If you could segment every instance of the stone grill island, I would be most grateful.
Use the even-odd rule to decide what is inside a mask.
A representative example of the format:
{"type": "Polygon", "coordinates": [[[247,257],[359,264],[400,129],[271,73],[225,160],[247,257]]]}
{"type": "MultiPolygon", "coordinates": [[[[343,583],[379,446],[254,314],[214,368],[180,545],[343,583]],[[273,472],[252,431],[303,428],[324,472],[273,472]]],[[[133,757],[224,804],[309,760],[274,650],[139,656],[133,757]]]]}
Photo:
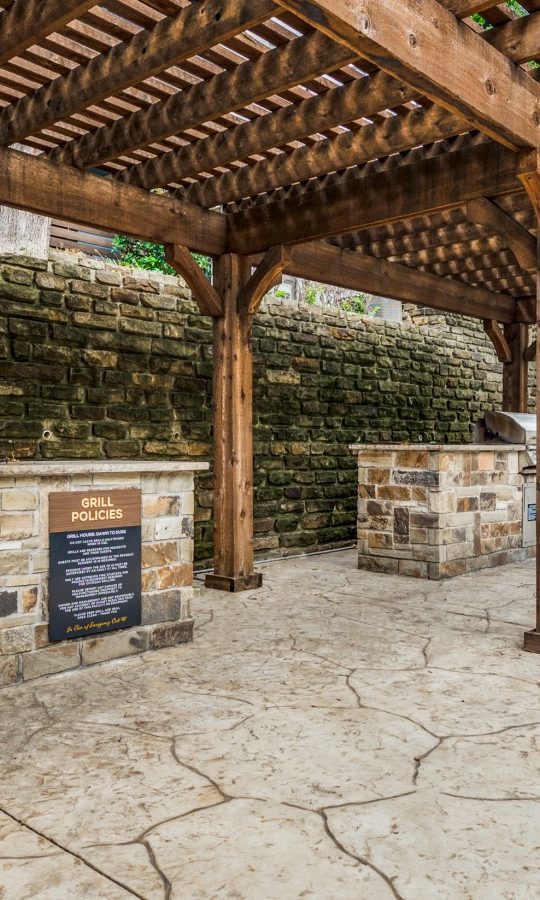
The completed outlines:
{"type": "Polygon", "coordinates": [[[60,462],[9,462],[0,466],[0,686],[188,641],[192,634],[194,475],[209,468],[207,463],[181,462],[64,461],[60,462]]]}
{"type": "Polygon", "coordinates": [[[526,445],[484,444],[463,445],[409,444],[353,445],[350,450],[358,455],[359,494],[358,503],[358,567],[377,572],[438,579],[526,559],[535,553],[534,531],[531,542],[524,533],[523,497],[524,485],[535,476],[522,474],[522,469],[530,464],[526,445]]]}

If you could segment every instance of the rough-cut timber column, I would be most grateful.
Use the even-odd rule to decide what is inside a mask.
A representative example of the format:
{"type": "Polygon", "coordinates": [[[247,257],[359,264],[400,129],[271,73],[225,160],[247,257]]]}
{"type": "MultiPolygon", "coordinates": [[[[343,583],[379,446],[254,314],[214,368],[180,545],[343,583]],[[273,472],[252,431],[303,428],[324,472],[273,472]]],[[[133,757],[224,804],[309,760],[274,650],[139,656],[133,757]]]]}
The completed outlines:
{"type": "Polygon", "coordinates": [[[249,261],[235,255],[224,255],[215,262],[214,288],[223,300],[223,315],[214,320],[214,573],[206,577],[207,587],[236,592],[262,586],[262,575],[254,573],[253,530],[253,456],[252,371],[253,361],[251,344],[252,314],[238,312],[240,292],[250,279],[251,269],[249,261]]]}
{"type": "MultiPolygon", "coordinates": [[[[537,347],[540,336],[540,286],[539,282],[540,260],[540,151],[531,151],[521,155],[518,164],[518,174],[529,196],[537,217],[537,238],[536,309],[536,335],[537,347]]],[[[524,648],[531,652],[540,653],[540,521],[537,515],[536,528],[536,622],[535,629],[525,633],[524,648]]],[[[537,380],[536,395],[537,435],[540,434],[540,353],[536,352],[536,374],[537,380]]],[[[540,490],[539,469],[537,465],[537,510],[540,502],[540,490]]]]}
{"type": "Polygon", "coordinates": [[[528,363],[526,357],[528,346],[528,325],[520,323],[504,325],[504,335],[511,352],[511,361],[503,364],[503,410],[510,412],[528,412],[528,363]]]}

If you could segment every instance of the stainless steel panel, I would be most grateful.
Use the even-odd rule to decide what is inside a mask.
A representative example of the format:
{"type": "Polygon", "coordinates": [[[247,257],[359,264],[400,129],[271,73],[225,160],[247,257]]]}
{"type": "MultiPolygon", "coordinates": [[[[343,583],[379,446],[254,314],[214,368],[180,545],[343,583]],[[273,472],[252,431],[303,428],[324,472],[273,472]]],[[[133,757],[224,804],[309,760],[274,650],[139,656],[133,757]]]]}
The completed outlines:
{"type": "Polygon", "coordinates": [[[536,416],[532,414],[518,413],[513,413],[498,411],[490,411],[485,414],[486,425],[491,434],[498,437],[505,442],[515,444],[524,444],[532,447],[536,447],[536,416]]]}

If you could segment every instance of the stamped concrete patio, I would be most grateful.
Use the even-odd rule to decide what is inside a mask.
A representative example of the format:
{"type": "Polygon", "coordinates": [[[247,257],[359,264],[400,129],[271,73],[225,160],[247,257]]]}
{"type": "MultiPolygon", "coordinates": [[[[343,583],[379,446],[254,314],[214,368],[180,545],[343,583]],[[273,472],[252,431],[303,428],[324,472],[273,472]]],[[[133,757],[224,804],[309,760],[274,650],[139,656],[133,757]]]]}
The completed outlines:
{"type": "Polygon", "coordinates": [[[196,643],[0,691],[0,896],[3,900],[83,898],[150,898],[282,900],[304,897],[360,900],[464,898],[475,900],[523,900],[540,895],[540,657],[521,652],[523,630],[533,622],[533,562],[436,583],[357,572],[353,551],[265,565],[263,590],[236,597],[205,591],[196,599],[196,643]]]}

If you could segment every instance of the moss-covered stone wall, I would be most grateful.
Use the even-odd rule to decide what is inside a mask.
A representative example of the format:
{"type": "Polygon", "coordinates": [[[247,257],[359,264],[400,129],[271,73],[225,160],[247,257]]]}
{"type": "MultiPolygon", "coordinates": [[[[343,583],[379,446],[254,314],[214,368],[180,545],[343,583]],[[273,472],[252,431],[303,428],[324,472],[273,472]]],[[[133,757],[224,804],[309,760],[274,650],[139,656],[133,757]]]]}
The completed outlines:
{"type": "MultiPolygon", "coordinates": [[[[462,442],[470,440],[472,422],[486,409],[500,402],[501,369],[480,324],[457,317],[410,316],[403,325],[281,300],[271,300],[254,323],[256,544],[259,555],[266,556],[347,544],[354,540],[356,524],[356,461],[347,448],[354,441],[407,440],[462,442]]],[[[210,321],[200,316],[185,287],[174,278],[122,269],[92,258],[57,253],[48,263],[19,258],[0,258],[0,457],[35,458],[211,458],[212,349],[210,321]]],[[[211,477],[199,480],[197,518],[197,557],[202,563],[212,554],[211,477]]]]}

